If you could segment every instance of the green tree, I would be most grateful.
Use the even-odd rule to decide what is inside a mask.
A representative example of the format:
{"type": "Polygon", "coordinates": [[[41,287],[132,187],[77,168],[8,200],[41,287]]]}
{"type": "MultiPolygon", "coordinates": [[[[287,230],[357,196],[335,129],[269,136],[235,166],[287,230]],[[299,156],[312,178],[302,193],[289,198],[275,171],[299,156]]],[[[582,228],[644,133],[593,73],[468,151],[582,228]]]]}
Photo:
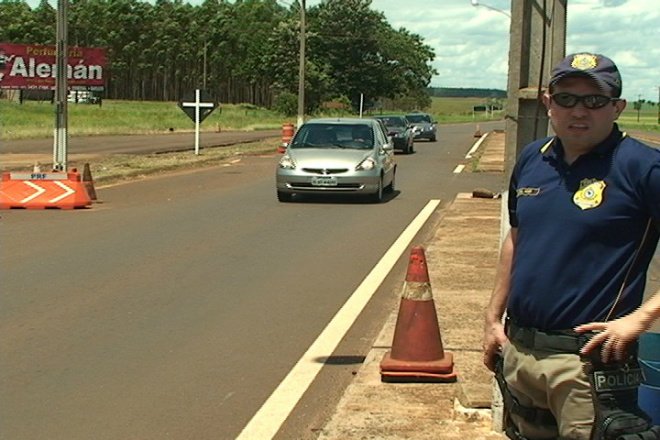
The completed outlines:
{"type": "Polygon", "coordinates": [[[55,40],[56,18],[56,13],[53,7],[45,0],[41,0],[38,6],[33,11],[25,1],[21,0],[0,0],[0,41],[7,43],[26,44],[54,44],[55,40]]]}
{"type": "Polygon", "coordinates": [[[271,82],[267,75],[267,70],[262,62],[270,49],[268,42],[279,22],[283,20],[285,15],[283,7],[277,4],[276,0],[237,0],[232,9],[232,20],[233,48],[232,52],[234,63],[232,74],[235,83],[240,84],[243,93],[240,100],[248,102],[264,101],[263,92],[269,89],[271,82]]]}
{"type": "Polygon", "coordinates": [[[309,19],[309,58],[314,64],[327,67],[320,69],[329,72],[333,88],[329,91],[334,95],[347,95],[356,106],[362,94],[365,100],[374,100],[386,89],[382,74],[385,67],[381,54],[378,38],[384,18],[382,14],[370,9],[371,0],[325,0],[316,7],[310,8],[308,15],[309,19]]]}
{"type": "Polygon", "coordinates": [[[430,65],[434,58],[434,52],[428,45],[424,44],[421,37],[402,28],[397,31],[387,27],[381,37],[384,57],[388,60],[390,68],[386,70],[385,74],[391,86],[391,95],[383,95],[389,97],[396,95],[408,95],[416,101],[419,107],[425,107],[430,105],[430,98],[426,92],[426,88],[431,80],[433,75],[437,73],[430,65]]]}
{"type": "Polygon", "coordinates": [[[375,101],[382,97],[394,97],[403,93],[426,103],[430,101],[424,92],[434,72],[429,63],[435,58],[431,48],[423,43],[422,38],[403,29],[396,31],[389,24],[382,13],[371,9],[371,0],[325,0],[316,7],[309,10],[310,34],[309,38],[310,58],[316,65],[327,66],[323,70],[328,73],[332,83],[331,95],[347,95],[355,107],[359,104],[361,95],[367,101],[375,101]]]}
{"type": "MultiPolygon", "coordinates": [[[[157,0],[153,3],[143,0],[69,0],[68,29],[70,46],[106,48],[108,57],[107,97],[125,99],[178,100],[185,93],[203,85],[222,102],[244,102],[264,106],[272,105],[274,96],[284,93],[298,94],[298,57],[300,42],[300,4],[296,1],[287,9],[275,0],[207,0],[195,6],[181,0],[157,0]]],[[[419,108],[428,97],[425,92],[433,72],[430,66],[434,53],[417,34],[392,29],[381,13],[371,9],[371,0],[325,0],[307,10],[307,56],[305,62],[305,88],[307,112],[312,113],[325,101],[338,96],[346,96],[356,105],[363,93],[366,102],[386,97],[412,99],[419,108]]],[[[24,0],[0,0],[0,42],[51,45],[55,43],[56,10],[45,0],[32,10],[24,0]]]]}

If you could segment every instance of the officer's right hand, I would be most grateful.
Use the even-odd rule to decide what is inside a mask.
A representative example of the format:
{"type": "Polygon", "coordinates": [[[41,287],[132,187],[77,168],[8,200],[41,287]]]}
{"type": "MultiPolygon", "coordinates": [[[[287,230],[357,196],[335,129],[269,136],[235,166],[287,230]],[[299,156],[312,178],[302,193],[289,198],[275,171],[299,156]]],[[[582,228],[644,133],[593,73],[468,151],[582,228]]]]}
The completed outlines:
{"type": "Polygon", "coordinates": [[[487,323],[484,330],[483,347],[483,361],[485,366],[491,371],[495,371],[495,363],[497,358],[501,353],[502,347],[509,342],[509,341],[505,333],[504,325],[499,321],[491,323],[487,323]]]}

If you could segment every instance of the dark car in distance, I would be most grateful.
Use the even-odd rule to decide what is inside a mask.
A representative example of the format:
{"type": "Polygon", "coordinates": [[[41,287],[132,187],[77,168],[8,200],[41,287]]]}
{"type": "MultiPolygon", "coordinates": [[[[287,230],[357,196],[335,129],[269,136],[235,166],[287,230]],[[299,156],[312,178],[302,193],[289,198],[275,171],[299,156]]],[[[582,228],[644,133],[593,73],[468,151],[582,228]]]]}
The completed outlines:
{"type": "Polygon", "coordinates": [[[415,140],[420,139],[427,139],[432,142],[436,142],[436,123],[431,115],[426,113],[413,113],[405,115],[408,120],[413,125],[414,137],[415,140]]]}
{"type": "Polygon", "coordinates": [[[379,115],[373,117],[381,121],[382,121],[388,131],[388,135],[392,138],[395,151],[396,150],[402,150],[405,154],[410,154],[414,152],[414,134],[412,125],[404,115],[379,115]]]}

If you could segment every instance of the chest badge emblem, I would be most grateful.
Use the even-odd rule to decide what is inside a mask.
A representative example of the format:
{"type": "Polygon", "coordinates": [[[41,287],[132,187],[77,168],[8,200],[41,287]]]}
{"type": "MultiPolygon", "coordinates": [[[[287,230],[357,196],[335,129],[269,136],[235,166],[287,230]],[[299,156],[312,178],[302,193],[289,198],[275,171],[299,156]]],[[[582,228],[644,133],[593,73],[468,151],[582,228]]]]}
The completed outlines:
{"type": "Polygon", "coordinates": [[[600,205],[603,200],[603,194],[607,185],[604,181],[593,179],[583,179],[580,183],[580,188],[575,193],[573,197],[573,202],[583,210],[591,209],[600,205]]]}

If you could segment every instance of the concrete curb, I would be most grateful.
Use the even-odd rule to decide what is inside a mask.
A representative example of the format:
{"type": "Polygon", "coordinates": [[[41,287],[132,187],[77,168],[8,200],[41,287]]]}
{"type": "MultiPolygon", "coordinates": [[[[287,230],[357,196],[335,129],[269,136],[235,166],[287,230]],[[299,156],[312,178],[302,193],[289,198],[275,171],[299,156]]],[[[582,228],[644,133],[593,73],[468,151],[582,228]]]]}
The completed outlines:
{"type": "Polygon", "coordinates": [[[398,309],[390,315],[354,380],[346,391],[331,419],[322,430],[319,439],[326,440],[353,439],[431,439],[442,440],[470,438],[474,440],[503,439],[502,435],[491,431],[492,375],[482,366],[481,349],[481,334],[483,311],[490,296],[491,281],[494,277],[499,246],[500,212],[500,199],[473,199],[471,194],[460,194],[453,203],[425,250],[444,348],[453,354],[459,377],[457,383],[405,383],[391,384],[380,382],[380,362],[391,346],[398,309]],[[442,319],[457,308],[457,303],[470,303],[470,312],[461,316],[462,327],[447,328],[442,319]]]}

